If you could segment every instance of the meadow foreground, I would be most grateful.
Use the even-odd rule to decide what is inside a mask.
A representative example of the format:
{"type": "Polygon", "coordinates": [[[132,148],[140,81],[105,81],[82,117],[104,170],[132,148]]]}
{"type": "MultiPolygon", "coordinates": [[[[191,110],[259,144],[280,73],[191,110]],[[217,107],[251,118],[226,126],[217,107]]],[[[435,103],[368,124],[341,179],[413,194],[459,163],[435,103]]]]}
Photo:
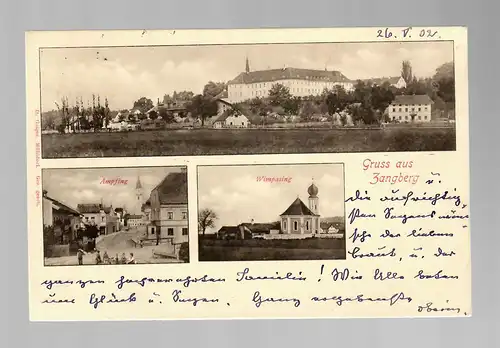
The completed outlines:
{"type": "Polygon", "coordinates": [[[454,128],[424,128],[402,128],[372,129],[239,129],[228,129],[218,130],[208,129],[141,131],[109,133],[51,134],[43,134],[42,139],[42,158],[117,157],[168,156],[211,155],[306,153],[329,153],[419,151],[452,151],[456,149],[456,136],[454,128]]]}

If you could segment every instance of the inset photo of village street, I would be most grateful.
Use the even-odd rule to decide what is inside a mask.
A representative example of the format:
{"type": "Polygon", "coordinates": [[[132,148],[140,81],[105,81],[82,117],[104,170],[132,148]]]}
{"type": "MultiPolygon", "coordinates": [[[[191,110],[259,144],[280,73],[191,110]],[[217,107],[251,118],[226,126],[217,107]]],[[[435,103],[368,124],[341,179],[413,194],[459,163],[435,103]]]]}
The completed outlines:
{"type": "Polygon", "coordinates": [[[344,164],[294,164],[290,165],[256,165],[198,166],[198,219],[199,261],[238,261],[346,259],[345,234],[344,173],[344,164]]]}
{"type": "Polygon", "coordinates": [[[129,167],[127,168],[103,168],[43,169],[42,174],[43,202],[42,201],[44,266],[107,265],[171,263],[189,263],[189,248],[187,167],[129,167]]]}

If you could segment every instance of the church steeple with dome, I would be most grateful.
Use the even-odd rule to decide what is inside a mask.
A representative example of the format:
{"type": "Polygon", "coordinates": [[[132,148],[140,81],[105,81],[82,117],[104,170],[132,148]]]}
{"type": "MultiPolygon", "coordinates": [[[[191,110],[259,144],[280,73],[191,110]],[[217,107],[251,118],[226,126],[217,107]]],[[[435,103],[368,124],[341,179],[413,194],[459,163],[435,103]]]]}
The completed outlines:
{"type": "Polygon", "coordinates": [[[309,208],[314,214],[318,214],[319,216],[319,203],[318,192],[319,192],[318,188],[314,183],[314,178],[312,183],[309,187],[307,191],[309,195],[309,208]]]}

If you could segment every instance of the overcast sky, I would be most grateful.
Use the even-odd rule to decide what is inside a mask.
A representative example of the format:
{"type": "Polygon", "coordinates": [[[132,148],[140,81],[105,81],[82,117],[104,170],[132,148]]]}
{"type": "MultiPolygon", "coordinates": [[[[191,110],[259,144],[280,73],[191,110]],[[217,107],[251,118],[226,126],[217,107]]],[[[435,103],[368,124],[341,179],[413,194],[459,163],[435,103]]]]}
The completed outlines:
{"type": "Polygon", "coordinates": [[[279,215],[283,213],[298,196],[308,207],[308,195],[307,190],[313,180],[319,191],[319,212],[322,217],[344,216],[344,195],[343,166],[338,164],[320,164],[318,165],[278,165],[256,166],[217,166],[199,167],[198,176],[198,206],[199,210],[207,208],[214,210],[219,216],[216,227],[207,232],[214,232],[224,225],[236,225],[240,223],[253,221],[265,223],[279,220],[279,215]],[[258,176],[277,177],[291,177],[291,182],[276,183],[260,182],[256,181],[258,176]]]}
{"type": "Polygon", "coordinates": [[[100,203],[102,197],[104,205],[108,206],[112,204],[114,208],[121,207],[132,211],[135,201],[135,189],[138,175],[144,190],[143,193],[144,202],[148,199],[152,189],[170,172],[179,172],[181,168],[171,167],[145,167],[141,168],[96,168],[74,169],[43,169],[42,181],[43,189],[48,191],[48,196],[64,203],[75,209],[79,203],[100,203]],[[127,184],[107,185],[101,183],[102,178],[128,180],[127,184]]]}
{"type": "Polygon", "coordinates": [[[188,90],[199,94],[208,80],[228,82],[245,69],[245,59],[248,55],[251,70],[263,70],[271,68],[281,68],[285,66],[299,68],[339,70],[350,79],[395,76],[400,74],[402,60],[410,60],[413,66],[414,74],[421,78],[433,75],[437,67],[444,63],[453,61],[453,42],[373,43],[297,44],[244,45],[222,46],[182,46],[103,48],[77,48],[45,49],[41,50],[41,69],[42,111],[56,109],[54,102],[59,102],[62,96],[68,96],[71,105],[79,96],[91,101],[92,92],[108,98],[111,109],[116,110],[132,107],[135,100],[145,96],[156,102],[158,98],[162,99],[164,94],[170,94],[175,90],[188,90]]]}

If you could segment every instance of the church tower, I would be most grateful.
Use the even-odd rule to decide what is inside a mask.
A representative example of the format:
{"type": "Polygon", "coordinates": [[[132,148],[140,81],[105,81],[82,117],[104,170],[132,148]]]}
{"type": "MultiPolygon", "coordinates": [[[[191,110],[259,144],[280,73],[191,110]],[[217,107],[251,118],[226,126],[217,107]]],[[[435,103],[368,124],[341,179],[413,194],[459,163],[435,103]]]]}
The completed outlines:
{"type": "Polygon", "coordinates": [[[312,182],[308,189],[309,199],[308,198],[309,205],[309,209],[315,214],[319,214],[319,200],[318,195],[317,197],[319,191],[316,185],[312,182]]]}
{"type": "Polygon", "coordinates": [[[137,179],[135,191],[135,195],[136,197],[134,213],[140,215],[143,201],[143,188],[139,177],[137,177],[137,179]]]}
{"type": "Polygon", "coordinates": [[[249,73],[250,71],[249,60],[247,55],[246,60],[246,70],[245,68],[246,73],[249,73]]]}

